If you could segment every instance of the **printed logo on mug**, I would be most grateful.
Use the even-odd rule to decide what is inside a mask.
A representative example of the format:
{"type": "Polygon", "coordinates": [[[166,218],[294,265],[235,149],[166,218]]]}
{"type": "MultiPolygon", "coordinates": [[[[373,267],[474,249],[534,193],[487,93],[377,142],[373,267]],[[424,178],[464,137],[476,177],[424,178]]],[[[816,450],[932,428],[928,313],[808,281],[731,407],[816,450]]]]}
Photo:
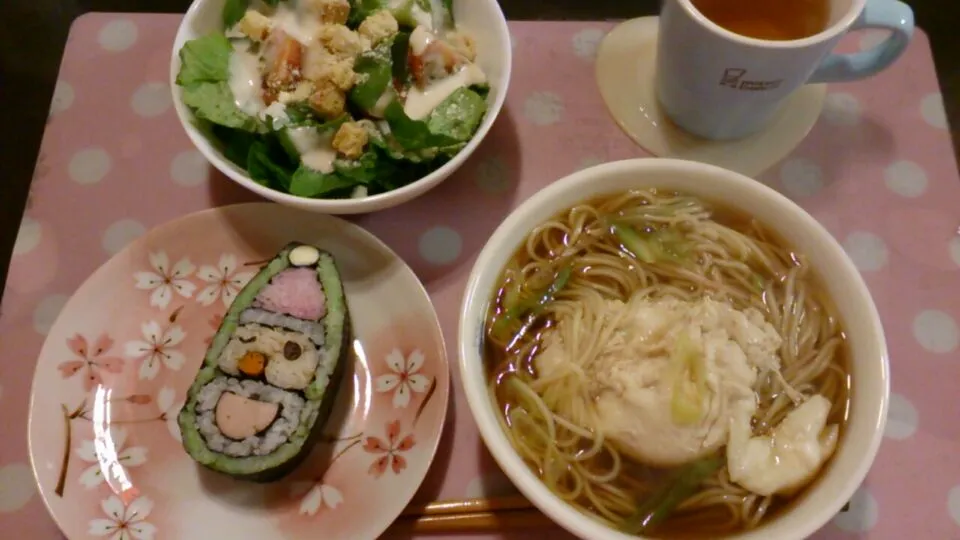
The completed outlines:
{"type": "Polygon", "coordinates": [[[914,19],[912,10],[899,0],[665,0],[660,17],[656,74],[656,93],[664,112],[682,129],[706,139],[725,140],[741,138],[762,130],[775,115],[787,96],[804,84],[851,81],[871,76],[890,66],[905,50],[913,33],[914,19]],[[835,54],[830,52],[848,31],[868,28],[889,29],[892,35],[871,49],[852,54],[835,54]]]}

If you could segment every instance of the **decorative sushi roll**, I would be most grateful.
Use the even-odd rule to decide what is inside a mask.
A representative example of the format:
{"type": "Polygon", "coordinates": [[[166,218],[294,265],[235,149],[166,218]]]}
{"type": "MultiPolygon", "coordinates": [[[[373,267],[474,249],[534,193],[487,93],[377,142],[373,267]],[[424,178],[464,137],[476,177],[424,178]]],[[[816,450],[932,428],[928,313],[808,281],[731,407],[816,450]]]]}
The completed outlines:
{"type": "Polygon", "coordinates": [[[261,482],[277,480],[293,470],[309,453],[330,413],[347,359],[350,325],[342,284],[334,259],[330,254],[310,245],[294,243],[287,246],[251,279],[231,305],[207,352],[178,417],[184,448],[195,461],[213,470],[238,478],[261,482]]]}

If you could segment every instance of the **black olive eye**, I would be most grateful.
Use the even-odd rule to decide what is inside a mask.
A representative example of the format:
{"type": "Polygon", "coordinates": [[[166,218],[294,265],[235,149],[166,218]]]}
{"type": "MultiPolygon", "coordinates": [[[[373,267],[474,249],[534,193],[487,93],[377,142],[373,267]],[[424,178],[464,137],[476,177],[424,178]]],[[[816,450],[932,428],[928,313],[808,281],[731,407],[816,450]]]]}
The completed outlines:
{"type": "Polygon", "coordinates": [[[254,343],[252,342],[256,341],[256,337],[252,337],[246,338],[238,337],[238,341],[245,344],[254,343]]]}
{"type": "Polygon", "coordinates": [[[302,353],[302,349],[300,345],[292,341],[287,341],[284,346],[283,351],[284,357],[288,360],[295,360],[299,358],[302,353]]]}

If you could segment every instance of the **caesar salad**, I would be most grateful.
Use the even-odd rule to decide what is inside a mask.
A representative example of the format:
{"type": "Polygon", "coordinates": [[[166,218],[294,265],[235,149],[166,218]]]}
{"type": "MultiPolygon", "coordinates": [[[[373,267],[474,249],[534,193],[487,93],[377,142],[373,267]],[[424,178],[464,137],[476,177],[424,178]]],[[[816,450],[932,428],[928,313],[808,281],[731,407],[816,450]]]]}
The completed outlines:
{"type": "Polygon", "coordinates": [[[193,112],[198,124],[227,157],[261,185],[296,196],[316,198],[364,197],[396,189],[419,179],[448,162],[474,136],[487,111],[488,79],[476,62],[477,51],[473,37],[457,28],[449,0],[227,0],[222,13],[224,30],[186,42],[179,52],[181,64],[176,80],[184,104],[193,112]]]}

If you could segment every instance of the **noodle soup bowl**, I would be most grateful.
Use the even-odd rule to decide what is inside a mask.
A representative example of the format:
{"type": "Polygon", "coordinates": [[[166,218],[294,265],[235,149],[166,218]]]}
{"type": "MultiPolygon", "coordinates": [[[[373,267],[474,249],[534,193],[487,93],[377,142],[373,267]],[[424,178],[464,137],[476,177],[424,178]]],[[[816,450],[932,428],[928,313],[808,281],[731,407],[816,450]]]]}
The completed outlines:
{"type": "MultiPolygon", "coordinates": [[[[181,66],[180,51],[188,41],[224,31],[222,13],[228,0],[193,0],[181,22],[174,40],[170,59],[169,80],[174,108],[180,123],[189,139],[206,161],[224,176],[255,194],[271,201],[297,209],[332,215],[355,215],[381,211],[401,205],[425,194],[453,175],[471,156],[488,134],[504,105],[510,80],[512,65],[511,39],[505,18],[497,0],[454,0],[452,4],[453,14],[458,30],[467,32],[475,41],[477,56],[475,63],[483,70],[490,87],[486,100],[487,111],[469,141],[450,159],[419,178],[395,189],[370,195],[340,198],[306,197],[275,189],[252,177],[248,170],[229,158],[231,152],[225,143],[212,136],[211,131],[183,101],[183,90],[176,82],[181,66]]],[[[400,163],[401,167],[412,167],[410,163],[400,163]]]]}
{"type": "Polygon", "coordinates": [[[888,355],[882,326],[873,300],[857,269],[831,234],[799,206],[771,188],[739,174],[710,165],[680,160],[652,158],[614,162],[591,167],[559,180],[533,195],[504,220],[481,251],[470,275],[461,307],[459,326],[459,363],[461,384],[484,441],[497,463],[525,497],[556,523],[580,538],[603,540],[626,540],[639,538],[618,531],[577,510],[552,492],[531,470],[511,444],[500,424],[498,406],[488,391],[489,371],[484,358],[485,317],[504,268],[534,228],[573,206],[603,195],[643,188],[675,190],[752,217],[781,238],[789,249],[803,255],[832,302],[845,333],[850,390],[847,414],[836,450],[814,481],[799,493],[787,506],[752,530],[743,530],[727,537],[754,540],[799,540],[813,534],[841,510],[864,479],[878,451],[886,419],[889,391],[888,355]]]}

